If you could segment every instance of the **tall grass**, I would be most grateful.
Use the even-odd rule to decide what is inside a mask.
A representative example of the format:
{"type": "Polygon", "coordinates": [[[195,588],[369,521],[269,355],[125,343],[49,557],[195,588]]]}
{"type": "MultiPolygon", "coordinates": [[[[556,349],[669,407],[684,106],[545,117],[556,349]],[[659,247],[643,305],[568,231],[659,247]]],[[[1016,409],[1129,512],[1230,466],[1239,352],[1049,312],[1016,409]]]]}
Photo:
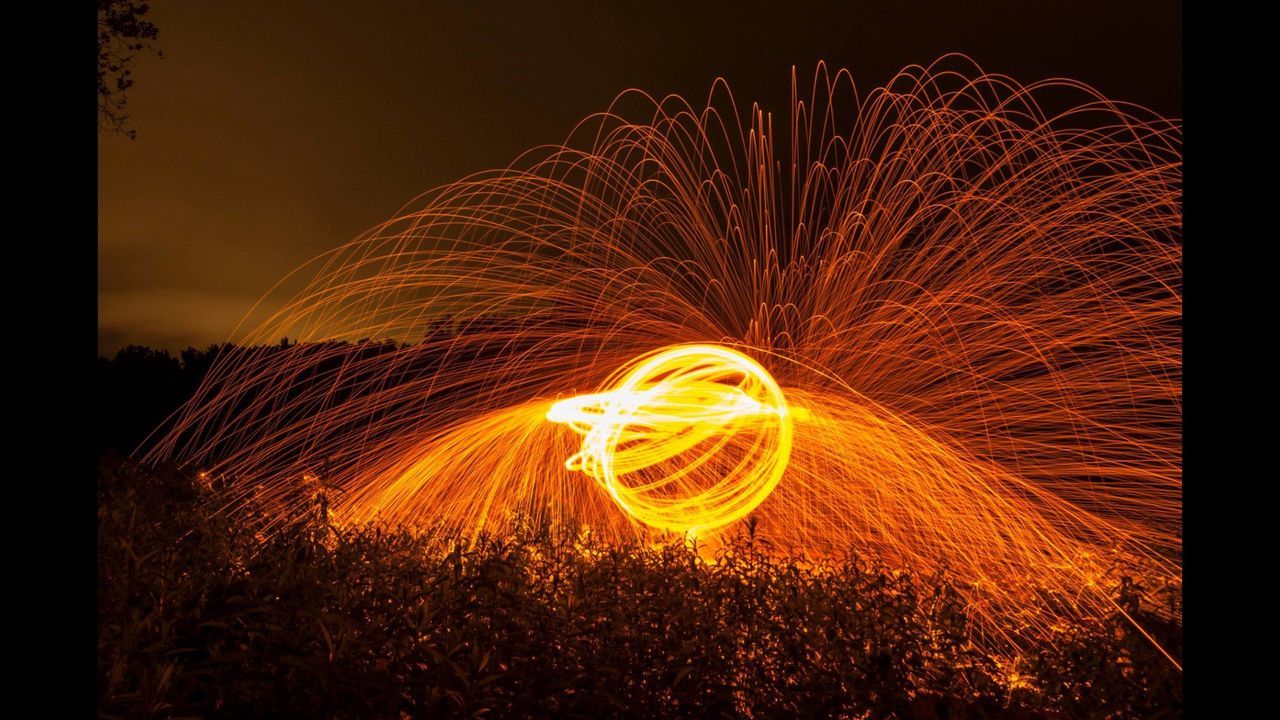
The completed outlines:
{"type": "MultiPolygon", "coordinates": [[[[807,717],[876,718],[1081,717],[1152,718],[1181,716],[1181,675],[1122,620],[1062,627],[1056,642],[1027,648],[1018,658],[989,657],[972,648],[965,609],[945,577],[915,577],[858,557],[816,566],[779,557],[748,528],[709,563],[692,548],[604,545],[587,532],[530,525],[506,537],[484,537],[475,545],[431,541],[376,525],[342,531],[328,524],[320,497],[311,516],[276,532],[263,533],[267,518],[248,508],[231,516],[207,511],[225,491],[198,476],[106,458],[99,468],[99,708],[101,717],[509,717],[622,718],[807,717]]],[[[1118,578],[1115,592],[1128,611],[1144,617],[1140,589],[1118,578]]],[[[1180,654],[1178,628],[1168,628],[1163,643],[1180,654]]]]}

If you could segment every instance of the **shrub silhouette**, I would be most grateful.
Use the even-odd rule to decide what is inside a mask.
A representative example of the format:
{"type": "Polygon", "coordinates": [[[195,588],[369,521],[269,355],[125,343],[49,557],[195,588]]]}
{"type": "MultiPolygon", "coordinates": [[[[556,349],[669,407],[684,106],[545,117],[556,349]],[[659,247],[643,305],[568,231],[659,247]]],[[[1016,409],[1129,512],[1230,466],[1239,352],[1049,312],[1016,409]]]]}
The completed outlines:
{"type": "MultiPolygon", "coordinates": [[[[247,503],[232,515],[209,511],[227,499],[227,489],[208,479],[167,468],[151,469],[109,454],[99,466],[99,708],[101,717],[545,717],[590,718],[836,717],[847,718],[1177,717],[1181,712],[1181,674],[1123,623],[1066,628],[1058,642],[1028,647],[1014,677],[1007,662],[978,653],[970,643],[964,608],[944,577],[919,578],[859,557],[817,566],[777,557],[750,525],[709,563],[681,543],[656,548],[604,545],[583,531],[525,523],[507,537],[481,537],[477,543],[434,542],[378,525],[343,530],[329,525],[320,488],[311,511],[282,527],[247,503]]],[[[1136,588],[1121,581],[1122,600],[1138,613],[1136,588]]]]}

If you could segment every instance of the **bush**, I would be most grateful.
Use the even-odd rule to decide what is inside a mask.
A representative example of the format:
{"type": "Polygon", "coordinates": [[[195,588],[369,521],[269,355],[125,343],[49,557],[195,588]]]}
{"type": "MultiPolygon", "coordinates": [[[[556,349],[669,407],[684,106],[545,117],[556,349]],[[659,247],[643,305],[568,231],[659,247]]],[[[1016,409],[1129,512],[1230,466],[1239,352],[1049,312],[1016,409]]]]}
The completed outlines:
{"type": "MultiPolygon", "coordinates": [[[[245,506],[226,514],[227,491],[198,476],[107,457],[99,469],[99,705],[101,717],[636,717],[841,717],[845,718],[1086,717],[1175,717],[1181,714],[1181,674],[1123,624],[1083,625],[1065,630],[1060,641],[1030,650],[1015,679],[1000,661],[974,649],[963,603],[943,577],[917,578],[861,557],[817,566],[777,557],[750,528],[729,543],[713,564],[701,560],[696,548],[606,545],[581,532],[527,524],[507,537],[482,537],[475,543],[434,541],[375,525],[338,531],[317,511],[307,521],[288,523],[245,506]]],[[[1124,586],[1137,613],[1137,588],[1124,586]]]]}

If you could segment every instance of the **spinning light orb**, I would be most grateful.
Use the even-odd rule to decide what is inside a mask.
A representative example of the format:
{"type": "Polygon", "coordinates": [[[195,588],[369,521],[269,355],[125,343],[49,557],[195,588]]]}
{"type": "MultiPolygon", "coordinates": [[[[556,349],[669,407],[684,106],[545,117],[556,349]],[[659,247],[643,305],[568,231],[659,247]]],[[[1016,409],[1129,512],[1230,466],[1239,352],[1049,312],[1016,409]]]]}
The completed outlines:
{"type": "Polygon", "coordinates": [[[720,527],[742,518],[762,502],[780,481],[790,456],[793,432],[792,414],[777,383],[759,363],[732,349],[711,345],[689,345],[666,349],[641,358],[622,370],[613,390],[559,401],[547,413],[549,420],[567,424],[583,437],[581,450],[565,462],[568,469],[582,471],[599,482],[620,508],[643,523],[656,528],[689,533],[720,527]]]}

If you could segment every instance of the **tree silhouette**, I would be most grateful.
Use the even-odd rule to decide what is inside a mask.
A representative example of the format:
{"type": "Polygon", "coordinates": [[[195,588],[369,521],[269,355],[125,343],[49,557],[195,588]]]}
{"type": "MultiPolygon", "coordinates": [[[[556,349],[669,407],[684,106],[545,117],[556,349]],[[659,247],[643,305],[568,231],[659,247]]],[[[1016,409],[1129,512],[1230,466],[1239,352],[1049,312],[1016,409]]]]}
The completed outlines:
{"type": "Polygon", "coordinates": [[[134,83],[130,66],[136,52],[147,49],[164,56],[150,44],[158,37],[158,29],[154,23],[141,19],[150,9],[147,4],[130,0],[98,0],[98,130],[105,134],[117,132],[136,139],[136,131],[128,127],[127,98],[125,93],[134,83]]]}

